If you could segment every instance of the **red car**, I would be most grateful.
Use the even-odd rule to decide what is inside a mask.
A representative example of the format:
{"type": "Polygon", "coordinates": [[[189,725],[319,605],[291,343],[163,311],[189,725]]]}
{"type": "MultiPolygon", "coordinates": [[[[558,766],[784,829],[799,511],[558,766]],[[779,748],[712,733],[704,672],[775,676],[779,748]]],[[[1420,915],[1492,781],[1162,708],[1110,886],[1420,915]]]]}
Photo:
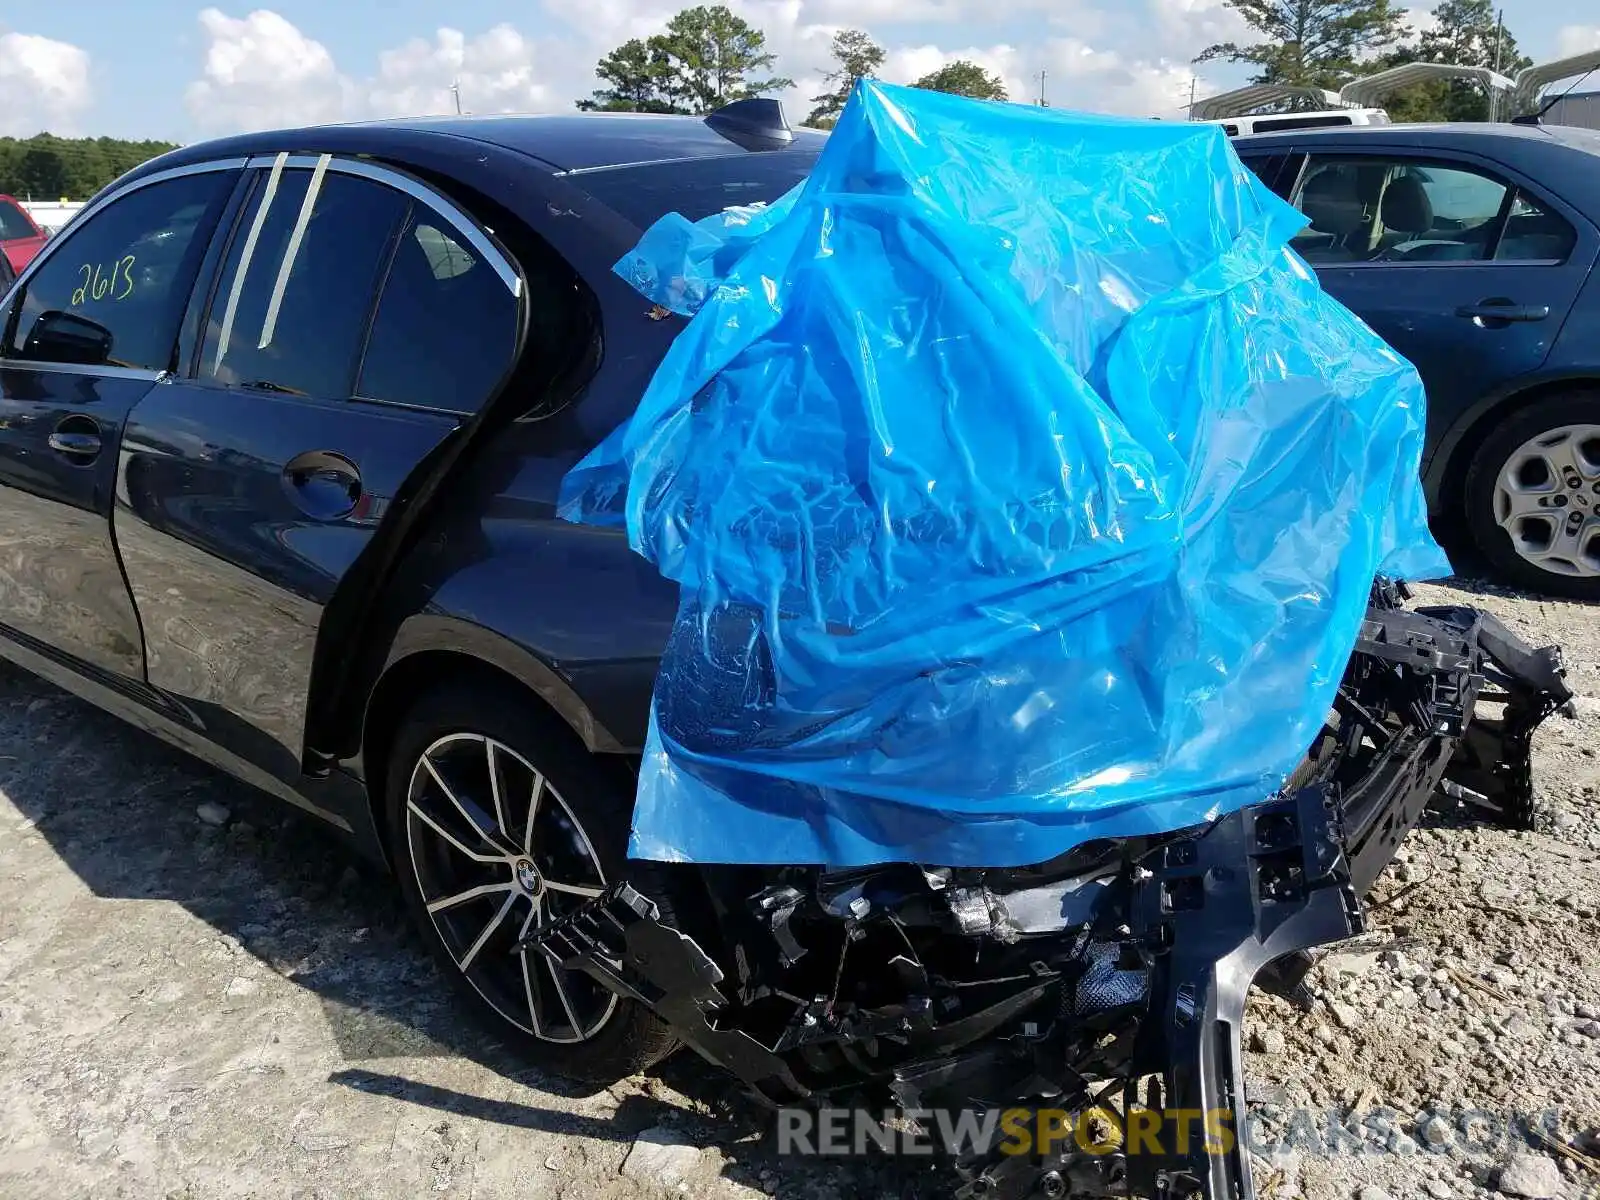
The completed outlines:
{"type": "Polygon", "coordinates": [[[0,248],[16,273],[20,273],[45,244],[48,236],[34,221],[24,208],[10,196],[0,194],[0,248]]]}

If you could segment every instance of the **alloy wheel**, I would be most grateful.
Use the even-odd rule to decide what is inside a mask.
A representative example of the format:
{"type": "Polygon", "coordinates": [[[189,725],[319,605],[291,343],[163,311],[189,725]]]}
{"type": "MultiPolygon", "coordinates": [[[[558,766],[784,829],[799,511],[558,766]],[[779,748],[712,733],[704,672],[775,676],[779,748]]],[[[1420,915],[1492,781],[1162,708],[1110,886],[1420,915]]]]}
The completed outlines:
{"type": "Polygon", "coordinates": [[[1495,517],[1521,558],[1547,572],[1581,578],[1600,578],[1600,425],[1572,424],[1550,429],[1526,441],[1510,455],[1498,473],[1494,493],[1495,517]]]}
{"type": "Polygon", "coordinates": [[[513,950],[522,937],[600,894],[607,882],[593,843],[571,806],[533,765],[505,743],[476,733],[455,733],[437,739],[425,749],[411,772],[406,807],[407,848],[424,905],[438,937],[464,977],[508,1022],[544,1041],[570,1044],[590,1040],[612,1017],[618,998],[586,975],[562,970],[533,949],[513,950]]]}

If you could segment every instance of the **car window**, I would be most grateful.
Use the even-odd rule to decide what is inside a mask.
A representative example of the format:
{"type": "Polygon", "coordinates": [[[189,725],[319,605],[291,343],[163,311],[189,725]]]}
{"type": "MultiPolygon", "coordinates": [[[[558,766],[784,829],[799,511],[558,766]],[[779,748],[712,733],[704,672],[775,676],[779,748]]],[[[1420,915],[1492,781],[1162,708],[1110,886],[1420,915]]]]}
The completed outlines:
{"type": "Polygon", "coordinates": [[[362,364],[357,393],[365,398],[470,413],[482,406],[515,355],[520,319],[519,302],[495,270],[464,238],[433,211],[417,206],[400,238],[380,299],[362,364]]]}
{"type": "Polygon", "coordinates": [[[733,207],[774,201],[808,176],[817,159],[812,153],[790,150],[683,162],[646,164],[594,172],[579,179],[582,185],[599,200],[643,230],[668,212],[677,212],[694,221],[733,207]]]}
{"type": "Polygon", "coordinates": [[[1252,125],[1252,132],[1260,133],[1311,128],[1317,128],[1354,125],[1353,119],[1348,116],[1319,116],[1315,117],[1294,117],[1259,119],[1255,120],[1252,125]]]}
{"type": "Polygon", "coordinates": [[[1495,249],[1495,261],[1533,261],[1564,262],[1575,248],[1577,237],[1575,228],[1562,217],[1523,191],[1519,191],[1513,202],[1504,231],[1495,249]]]}
{"type": "Polygon", "coordinates": [[[379,183],[334,171],[292,169],[276,177],[263,170],[255,194],[237,224],[206,323],[198,374],[234,386],[248,386],[326,398],[345,398],[352,394],[357,360],[378,284],[395,232],[410,206],[408,197],[379,183]]]}
{"type": "Polygon", "coordinates": [[[1403,168],[1402,177],[1414,178],[1428,198],[1435,224],[1448,227],[1453,226],[1488,224],[1497,217],[1504,203],[1507,189],[1505,184],[1471,171],[1430,166],[1403,168]]]}
{"type": "Polygon", "coordinates": [[[29,238],[37,236],[35,228],[24,212],[13,202],[8,200],[0,200],[0,240],[29,238]]]}
{"type": "Polygon", "coordinates": [[[157,182],[133,190],[88,217],[76,219],[51,241],[51,254],[30,277],[19,299],[6,350],[7,356],[33,360],[165,370],[172,366],[177,331],[211,227],[237,175],[228,171],[206,171],[157,182]]]}
{"type": "Polygon", "coordinates": [[[1248,153],[1241,156],[1241,160],[1265,185],[1286,199],[1294,180],[1288,177],[1287,167],[1291,156],[1286,153],[1269,154],[1261,153],[1248,153]]]}
{"type": "Polygon", "coordinates": [[[1504,182],[1467,167],[1379,157],[1313,156],[1293,196],[1310,223],[1290,244],[1313,265],[1366,262],[1398,263],[1489,260],[1510,189],[1504,182]]]}

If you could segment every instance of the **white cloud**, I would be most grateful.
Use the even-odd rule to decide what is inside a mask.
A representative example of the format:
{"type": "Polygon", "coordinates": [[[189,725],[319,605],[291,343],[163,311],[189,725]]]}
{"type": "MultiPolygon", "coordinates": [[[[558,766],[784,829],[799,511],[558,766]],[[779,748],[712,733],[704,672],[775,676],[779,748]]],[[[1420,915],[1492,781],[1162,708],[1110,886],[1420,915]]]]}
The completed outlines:
{"type": "MultiPolygon", "coordinates": [[[[1123,10],[1124,20],[1117,30],[1118,40],[1143,48],[1146,54],[1187,62],[1210,44],[1227,41],[1249,44],[1262,40],[1260,36],[1225,0],[1148,0],[1143,13],[1137,4],[1123,10]]],[[[1075,33],[1081,37],[1090,35],[1079,29],[1075,33]]]]}
{"type": "Polygon", "coordinates": [[[1052,102],[1060,106],[1126,115],[1151,115],[1170,119],[1185,115],[1191,99],[1211,89],[1202,84],[1189,62],[1166,59],[1130,59],[1111,51],[1098,50],[1074,39],[1062,39],[1050,45],[1051,80],[1062,80],[1065,86],[1051,91],[1052,102]]]}
{"type": "Polygon", "coordinates": [[[0,34],[0,135],[29,136],[44,130],[62,134],[76,132],[79,116],[91,105],[92,95],[89,54],[79,47],[37,35],[9,32],[0,34]]]}
{"type": "Polygon", "coordinates": [[[1098,49],[1077,38],[1058,38],[1024,49],[1009,45],[946,50],[933,45],[896,48],[886,57],[883,78],[909,83],[951,62],[966,59],[1001,77],[1011,100],[1026,102],[1037,99],[1043,70],[1046,95],[1051,107],[1129,115],[1178,116],[1189,100],[1194,73],[1186,62],[1128,60],[1113,51],[1098,49]]]}
{"type": "MultiPolygon", "coordinates": [[[[957,59],[969,59],[1000,75],[1014,99],[1036,96],[1040,71],[1046,71],[1052,105],[1102,111],[1177,116],[1195,78],[1189,63],[1210,42],[1248,35],[1236,13],[1221,0],[1127,0],[1120,8],[1092,0],[726,0],[728,6],[766,34],[768,48],[779,57],[774,71],[797,81],[785,98],[794,119],[803,119],[832,64],[827,51],[834,33],[846,25],[871,30],[888,52],[881,77],[906,83],[957,59]],[[987,45],[954,35],[1010,21],[1060,34],[1025,43],[997,38],[987,45]]],[[[469,112],[566,111],[598,86],[593,66],[606,51],[626,40],[662,31],[682,0],[542,0],[542,25],[556,31],[535,36],[507,23],[473,35],[448,26],[381,52],[372,75],[358,76],[341,69],[323,45],[271,9],[236,18],[210,7],[199,16],[206,44],[201,78],[189,86],[187,100],[193,118],[208,131],[453,111],[452,82],[459,80],[462,104],[469,112]]]]}
{"type": "Polygon", "coordinates": [[[453,112],[452,82],[458,82],[465,103],[480,112],[537,111],[570,105],[571,98],[552,89],[551,82],[559,77],[547,48],[503,23],[471,39],[456,29],[440,28],[431,42],[418,38],[380,55],[378,77],[370,83],[361,99],[366,109],[380,116],[453,112]]]}
{"type": "Polygon", "coordinates": [[[1416,34],[1420,35],[1437,29],[1439,21],[1432,11],[1422,8],[1410,8],[1404,10],[1402,15],[1405,22],[1416,34]]]}
{"type": "Polygon", "coordinates": [[[896,82],[913,82],[955,61],[964,60],[972,62],[1001,78],[1007,85],[1008,93],[1015,94],[1012,84],[1021,71],[1017,50],[1008,45],[943,49],[935,44],[895,47],[887,53],[880,75],[883,79],[896,82]]]}
{"type": "Polygon", "coordinates": [[[198,17],[208,41],[201,78],[190,84],[184,100],[197,125],[214,133],[336,121],[348,114],[350,86],[323,45],[302,33],[296,26],[272,10],[256,10],[241,18],[231,18],[216,8],[206,8],[198,17]]]}
{"type": "Polygon", "coordinates": [[[1569,25],[1561,29],[1557,36],[1557,57],[1565,57],[1600,48],[1600,25],[1589,26],[1569,25]]]}

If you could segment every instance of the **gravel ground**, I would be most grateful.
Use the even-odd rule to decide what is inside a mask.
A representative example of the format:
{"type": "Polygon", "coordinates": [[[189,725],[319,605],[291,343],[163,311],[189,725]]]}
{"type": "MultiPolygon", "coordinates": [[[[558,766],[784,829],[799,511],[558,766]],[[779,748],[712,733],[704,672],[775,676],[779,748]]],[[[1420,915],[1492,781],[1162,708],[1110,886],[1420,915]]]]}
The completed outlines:
{"type": "MultiPolygon", "coordinates": [[[[684,1054],[653,1075],[590,1094],[527,1071],[457,1015],[383,880],[366,872],[302,819],[32,678],[0,665],[0,1197],[450,1197],[757,1197],[945,1196],[944,1177],[886,1164],[826,1167],[776,1158],[723,1079],[684,1054]]],[[[1540,601],[1454,584],[1420,589],[1422,602],[1481,602],[1534,640],[1565,645],[1581,710],[1576,721],[1553,719],[1536,744],[1536,782],[1547,809],[1537,833],[1511,834],[1441,810],[1407,844],[1404,861],[1379,884],[1372,934],[1325,957],[1314,974],[1311,1011],[1258,996],[1248,1025],[1247,1084],[1257,1117],[1258,1185],[1272,1199],[1600,1195],[1600,1173],[1506,1131],[1506,1117],[1557,1111],[1556,1138],[1578,1146],[1600,1119],[1600,607],[1540,601]],[[1362,1154],[1352,1137],[1332,1153],[1326,1112],[1354,1110],[1369,1129],[1362,1154]]]]}

